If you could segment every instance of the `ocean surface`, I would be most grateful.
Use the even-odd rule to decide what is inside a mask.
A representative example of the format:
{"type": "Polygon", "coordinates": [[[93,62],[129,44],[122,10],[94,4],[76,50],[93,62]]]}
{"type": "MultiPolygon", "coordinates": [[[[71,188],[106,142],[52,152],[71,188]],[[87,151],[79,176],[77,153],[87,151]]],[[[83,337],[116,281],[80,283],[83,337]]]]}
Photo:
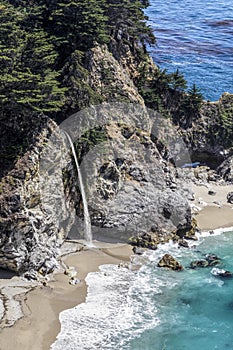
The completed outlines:
{"type": "Polygon", "coordinates": [[[88,294],[86,302],[72,309],[63,311],[60,315],[61,331],[56,342],[52,346],[52,350],[96,350],[189,350],[229,350],[233,348],[233,279],[214,276],[211,272],[213,267],[192,269],[188,268],[192,261],[203,259],[210,253],[216,254],[221,259],[218,268],[233,271],[233,261],[232,257],[233,245],[233,232],[222,233],[219,229],[215,235],[209,235],[200,238],[198,242],[193,242],[193,248],[179,248],[171,243],[161,245],[157,251],[149,251],[142,257],[135,257],[137,264],[142,258],[144,263],[139,271],[131,271],[126,268],[110,265],[102,265],[99,272],[89,273],[86,279],[88,286],[88,294]],[[182,272],[171,271],[157,267],[158,260],[166,253],[170,253],[180,261],[185,268],[182,272]]]}
{"type": "Polygon", "coordinates": [[[145,11],[149,18],[149,22],[155,33],[157,40],[157,46],[148,48],[154,60],[161,68],[166,69],[171,72],[178,68],[184,75],[190,87],[195,83],[202,91],[204,98],[212,101],[216,100],[225,92],[233,93],[233,0],[178,0],[168,1],[150,0],[151,6],[145,11]]]}
{"type": "MultiPolygon", "coordinates": [[[[134,271],[113,265],[102,265],[99,272],[89,273],[86,279],[88,290],[86,302],[71,309],[63,311],[60,315],[61,329],[56,342],[52,345],[51,350],[203,350],[233,350],[233,278],[221,278],[211,273],[212,268],[188,269],[192,260],[203,259],[207,253],[215,253],[222,259],[219,267],[233,272],[233,232],[219,234],[221,230],[214,235],[203,237],[191,248],[178,248],[172,243],[160,246],[157,251],[149,251],[142,257],[134,258],[144,261],[139,271],[134,271]],[[181,272],[168,271],[157,267],[158,260],[166,253],[170,253],[180,261],[186,268],[181,272]]],[[[194,83],[200,88],[206,99],[217,100],[224,91],[233,92],[233,0],[192,1],[188,0],[161,1],[151,0],[151,5],[147,10],[151,25],[155,31],[157,39],[157,46],[150,49],[155,62],[170,72],[178,69],[185,75],[190,87],[194,83]]]]}

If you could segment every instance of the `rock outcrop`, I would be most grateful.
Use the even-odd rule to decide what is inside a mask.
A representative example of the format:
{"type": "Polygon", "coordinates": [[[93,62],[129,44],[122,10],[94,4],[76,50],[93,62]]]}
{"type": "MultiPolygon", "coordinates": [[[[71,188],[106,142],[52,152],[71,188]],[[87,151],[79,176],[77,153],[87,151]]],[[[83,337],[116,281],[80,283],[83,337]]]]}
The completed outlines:
{"type": "Polygon", "coordinates": [[[68,167],[72,160],[60,151],[60,147],[64,142],[55,123],[46,118],[42,118],[39,129],[35,131],[35,142],[27,152],[16,163],[14,168],[1,180],[0,197],[0,267],[6,268],[21,273],[28,271],[32,271],[27,276],[34,276],[34,271],[40,271],[41,275],[53,271],[57,264],[58,249],[61,244],[68,233],[74,221],[75,213],[69,194],[65,192],[64,185],[62,179],[62,169],[68,167]],[[57,149],[52,149],[49,141],[51,134],[57,137],[56,141],[57,149]],[[52,182],[50,179],[49,173],[53,173],[52,182]]]}
{"type": "Polygon", "coordinates": [[[126,104],[104,105],[102,112],[98,111],[98,124],[105,124],[106,141],[94,146],[83,158],[81,166],[82,170],[85,175],[88,201],[94,233],[100,231],[103,236],[126,240],[132,235],[142,232],[150,232],[152,227],[157,227],[158,231],[164,232],[179,231],[186,232],[192,228],[191,213],[187,198],[191,192],[187,186],[183,186],[182,179],[176,180],[168,169],[166,160],[164,161],[151,137],[151,126],[153,122],[152,118],[143,107],[132,107],[126,104]],[[100,123],[101,115],[105,117],[100,123]]]}
{"type": "Polygon", "coordinates": [[[233,156],[229,156],[217,169],[217,173],[228,183],[232,184],[233,182],[233,156]]]}
{"type": "Polygon", "coordinates": [[[190,126],[187,130],[181,132],[189,148],[191,157],[193,161],[198,161],[209,166],[213,169],[218,168],[218,173],[228,181],[231,179],[231,173],[230,169],[231,165],[231,158],[229,158],[232,154],[232,131],[233,125],[232,116],[233,94],[224,93],[219,100],[215,102],[205,101],[204,102],[198,117],[191,121],[190,126]],[[225,164],[221,165],[225,160],[227,160],[225,164]]]}
{"type": "Polygon", "coordinates": [[[228,193],[227,196],[227,202],[233,204],[233,192],[232,191],[228,193]]]}
{"type": "MultiPolygon", "coordinates": [[[[86,53],[86,69],[88,74],[84,82],[105,102],[98,108],[91,107],[85,112],[80,112],[74,118],[69,118],[57,128],[57,123],[41,118],[40,128],[34,127],[36,136],[26,148],[23,155],[13,164],[7,167],[0,184],[0,266],[21,273],[27,271],[40,271],[43,275],[52,271],[57,262],[58,248],[70,231],[76,219],[76,231],[81,231],[79,219],[83,215],[82,204],[74,168],[60,131],[64,130],[70,133],[76,146],[83,150],[81,167],[86,185],[88,202],[95,239],[100,237],[111,239],[127,241],[129,237],[152,233],[151,244],[155,249],[158,236],[160,243],[176,236],[177,240],[181,238],[194,238],[195,232],[188,200],[193,199],[190,185],[193,175],[188,174],[188,169],[181,169],[182,164],[188,163],[192,160],[205,162],[205,157],[213,159],[211,165],[215,168],[230,155],[229,150],[230,138],[223,144],[223,132],[217,129],[217,139],[213,132],[219,125],[219,108],[223,108],[229,114],[230,95],[224,95],[219,103],[206,103],[199,120],[194,121],[191,128],[184,131],[156,112],[147,110],[136,85],[140,60],[134,58],[129,46],[112,42],[112,52],[105,46],[97,46],[86,53]],[[101,130],[105,137],[100,141],[96,136],[94,141],[85,136],[89,129],[95,137],[96,130],[101,130]],[[186,145],[180,140],[179,133],[185,138],[186,145]]],[[[218,175],[231,182],[231,162],[218,168],[218,175]]],[[[80,98],[78,85],[72,80],[74,86],[72,98],[80,98]]],[[[148,72],[157,69],[147,57],[148,72]]],[[[141,238],[139,246],[147,246],[141,238]]],[[[196,176],[202,176],[200,172],[196,176]]]]}
{"type": "Polygon", "coordinates": [[[169,254],[165,254],[160,260],[158,263],[157,267],[163,267],[176,271],[182,271],[184,269],[182,265],[173,257],[169,254]]]}

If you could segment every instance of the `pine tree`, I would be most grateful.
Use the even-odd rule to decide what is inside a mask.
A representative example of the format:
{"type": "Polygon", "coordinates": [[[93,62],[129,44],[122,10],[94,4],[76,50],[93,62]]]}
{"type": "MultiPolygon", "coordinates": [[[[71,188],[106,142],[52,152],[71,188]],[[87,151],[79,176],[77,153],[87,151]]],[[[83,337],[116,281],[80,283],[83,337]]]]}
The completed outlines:
{"type": "Polygon", "coordinates": [[[108,42],[109,38],[105,26],[108,18],[104,14],[104,8],[105,0],[59,0],[50,1],[44,0],[46,7],[43,17],[44,17],[44,26],[48,32],[56,37],[57,44],[60,46],[60,52],[63,47],[63,52],[70,53],[74,52],[76,50],[84,50],[84,51],[93,46],[94,42],[103,43],[108,42]]]}
{"type": "Polygon", "coordinates": [[[175,72],[170,74],[171,78],[171,82],[170,87],[171,85],[172,89],[180,91],[185,91],[187,87],[187,82],[184,77],[183,74],[180,73],[178,69],[175,72]]]}
{"type": "Polygon", "coordinates": [[[146,22],[147,18],[142,10],[148,6],[148,1],[128,0],[106,0],[107,4],[106,11],[108,18],[108,22],[109,30],[112,36],[116,38],[120,37],[129,43],[127,44],[134,43],[145,45],[146,43],[153,44],[155,43],[155,38],[151,29],[146,22]]]}
{"type": "Polygon", "coordinates": [[[63,104],[64,94],[65,90],[59,86],[58,78],[59,73],[53,70],[55,60],[57,56],[50,38],[42,29],[36,29],[31,32],[27,32],[24,28],[23,24],[25,20],[26,14],[21,8],[15,8],[5,1],[0,1],[0,20],[1,24],[0,31],[0,93],[1,113],[10,115],[16,113],[23,115],[28,113],[28,111],[50,112],[59,110],[63,104]]]}
{"type": "Polygon", "coordinates": [[[192,88],[188,90],[188,92],[184,97],[183,103],[183,107],[192,114],[194,115],[198,114],[203,102],[203,96],[200,90],[196,86],[196,84],[193,84],[192,88]]]}

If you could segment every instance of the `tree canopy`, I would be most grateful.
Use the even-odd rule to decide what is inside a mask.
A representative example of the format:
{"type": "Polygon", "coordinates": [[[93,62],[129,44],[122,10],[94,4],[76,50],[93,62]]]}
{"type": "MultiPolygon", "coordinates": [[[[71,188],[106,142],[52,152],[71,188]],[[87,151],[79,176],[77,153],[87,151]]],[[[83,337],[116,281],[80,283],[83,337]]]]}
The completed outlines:
{"type": "MultiPolygon", "coordinates": [[[[85,101],[96,100],[94,92],[84,83],[85,69],[85,52],[96,44],[109,44],[115,35],[121,35],[121,40],[126,40],[130,43],[144,44],[155,40],[151,30],[147,25],[143,10],[148,4],[148,0],[4,0],[0,0],[0,19],[1,23],[0,32],[0,91],[1,115],[26,115],[31,112],[53,113],[60,110],[67,103],[71,106],[72,84],[67,78],[71,71],[75,72],[76,85],[82,90],[90,95],[85,101]],[[76,65],[74,59],[78,53],[79,58],[76,65]]],[[[77,103],[77,109],[84,106],[77,103]]],[[[72,82],[74,77],[70,76],[72,82]]]]}

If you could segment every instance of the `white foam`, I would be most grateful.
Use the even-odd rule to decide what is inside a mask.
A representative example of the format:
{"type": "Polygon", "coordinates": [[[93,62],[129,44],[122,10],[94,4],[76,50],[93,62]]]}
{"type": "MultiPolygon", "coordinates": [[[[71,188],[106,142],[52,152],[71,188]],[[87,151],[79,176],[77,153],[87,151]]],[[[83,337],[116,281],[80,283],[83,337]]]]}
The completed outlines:
{"type": "Polygon", "coordinates": [[[198,239],[203,237],[216,236],[226,232],[230,232],[233,231],[233,227],[227,227],[225,228],[220,228],[212,230],[204,231],[201,232],[196,234],[196,235],[198,238],[198,239]]]}
{"type": "MultiPolygon", "coordinates": [[[[165,244],[159,244],[157,250],[153,251],[146,251],[140,259],[146,263],[137,271],[130,270],[124,267],[120,267],[113,265],[102,265],[99,272],[89,273],[86,279],[88,290],[86,302],[68,310],[63,311],[60,315],[61,329],[56,341],[51,347],[52,350],[91,350],[95,349],[106,350],[124,350],[129,349],[129,344],[130,340],[140,335],[144,330],[153,328],[160,323],[154,299],[155,295],[163,292],[164,288],[172,288],[178,283],[182,283],[182,275],[178,275],[181,279],[169,277],[165,274],[161,274],[157,268],[157,261],[166,253],[170,253],[176,258],[183,257],[190,258],[196,254],[195,250],[182,248],[177,249],[178,244],[171,241],[165,244]]],[[[209,236],[216,235],[233,230],[233,228],[218,229],[213,232],[202,232],[199,236],[199,241],[194,241],[195,246],[201,243],[202,239],[209,236]]],[[[223,283],[215,278],[209,277],[207,283],[223,283]]]]}
{"type": "Polygon", "coordinates": [[[127,345],[130,339],[135,338],[146,329],[153,327],[159,322],[156,316],[156,310],[151,301],[152,293],[157,293],[158,289],[156,285],[150,285],[150,276],[139,272],[134,272],[124,268],[120,268],[114,265],[104,265],[100,267],[100,272],[89,273],[86,279],[88,286],[88,293],[86,302],[71,309],[64,311],[60,314],[61,330],[56,341],[51,347],[52,350],[59,350],[64,349],[68,350],[77,349],[88,350],[99,349],[103,350],[108,349],[114,350],[127,349],[127,345]]]}
{"type": "Polygon", "coordinates": [[[4,306],[3,300],[0,298],[0,320],[3,318],[5,309],[4,306]]]}

